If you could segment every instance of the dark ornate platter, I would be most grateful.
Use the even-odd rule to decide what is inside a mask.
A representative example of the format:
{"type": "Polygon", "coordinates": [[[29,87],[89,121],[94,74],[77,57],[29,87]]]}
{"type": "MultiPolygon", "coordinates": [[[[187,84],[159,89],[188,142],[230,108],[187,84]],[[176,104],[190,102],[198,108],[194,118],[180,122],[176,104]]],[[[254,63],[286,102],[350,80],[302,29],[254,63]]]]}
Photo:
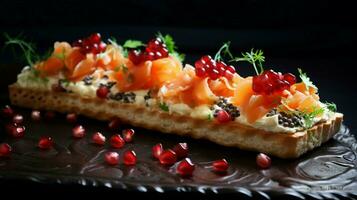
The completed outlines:
{"type": "Polygon", "coordinates": [[[138,156],[138,162],[136,166],[128,167],[121,164],[115,167],[107,166],[103,160],[103,153],[110,149],[108,145],[101,147],[91,144],[90,135],[96,131],[101,131],[107,136],[113,133],[106,130],[106,123],[97,121],[82,117],[79,122],[87,129],[87,136],[82,139],[72,139],[71,130],[74,125],[66,122],[63,115],[59,114],[53,121],[30,122],[30,111],[26,109],[15,108],[17,112],[21,113],[25,116],[26,136],[20,139],[14,139],[5,135],[2,127],[0,138],[0,142],[5,141],[12,145],[14,151],[10,158],[0,158],[0,178],[4,180],[26,180],[43,183],[88,185],[94,187],[105,187],[144,192],[188,192],[192,191],[202,193],[237,193],[247,198],[251,197],[265,199],[282,194],[301,199],[307,198],[316,199],[331,198],[336,199],[345,198],[352,199],[357,197],[357,146],[355,137],[345,125],[333,139],[314,151],[310,152],[298,159],[287,160],[272,158],[272,168],[265,170],[260,170],[256,167],[255,160],[256,153],[219,146],[204,140],[195,140],[136,128],[135,142],[125,145],[123,149],[117,150],[119,154],[128,149],[134,149],[138,156]],[[160,142],[166,147],[170,147],[179,142],[187,142],[190,148],[189,156],[197,165],[195,172],[191,178],[182,178],[175,174],[175,166],[168,168],[162,167],[151,156],[151,147],[160,142]],[[211,161],[225,157],[231,163],[228,173],[224,175],[214,174],[210,168],[211,161]],[[54,148],[48,151],[39,150],[36,146],[40,135],[51,135],[55,142],[54,148]]]}

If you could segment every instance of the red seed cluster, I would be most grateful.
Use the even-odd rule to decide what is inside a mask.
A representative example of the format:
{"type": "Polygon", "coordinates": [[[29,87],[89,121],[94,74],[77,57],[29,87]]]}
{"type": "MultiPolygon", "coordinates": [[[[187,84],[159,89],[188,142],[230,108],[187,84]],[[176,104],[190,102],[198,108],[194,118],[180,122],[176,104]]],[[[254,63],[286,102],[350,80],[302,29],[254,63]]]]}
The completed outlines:
{"type": "Polygon", "coordinates": [[[142,51],[137,50],[133,50],[129,51],[128,56],[129,60],[130,60],[136,65],[140,63],[148,60],[152,61],[157,59],[164,58],[168,57],[169,53],[165,44],[161,39],[162,38],[157,37],[157,38],[151,40],[147,43],[146,48],[142,51]]]}
{"type": "Polygon", "coordinates": [[[81,39],[79,39],[72,44],[73,47],[79,47],[81,51],[81,53],[85,54],[90,53],[97,54],[102,52],[105,51],[107,45],[101,39],[101,35],[98,33],[94,33],[89,36],[89,37],[81,39]]]}
{"type": "Polygon", "coordinates": [[[200,59],[195,62],[195,68],[196,76],[201,77],[208,77],[213,80],[215,80],[221,77],[225,77],[229,80],[233,78],[233,74],[236,72],[234,66],[225,64],[223,61],[217,61],[217,62],[208,55],[201,57],[200,59]]]}
{"type": "Polygon", "coordinates": [[[276,72],[272,70],[266,70],[261,74],[253,77],[253,91],[259,94],[268,95],[272,95],[270,94],[281,92],[285,90],[290,88],[290,86],[296,83],[296,78],[293,74],[289,73],[285,74],[284,75],[279,72],[276,72]]]}

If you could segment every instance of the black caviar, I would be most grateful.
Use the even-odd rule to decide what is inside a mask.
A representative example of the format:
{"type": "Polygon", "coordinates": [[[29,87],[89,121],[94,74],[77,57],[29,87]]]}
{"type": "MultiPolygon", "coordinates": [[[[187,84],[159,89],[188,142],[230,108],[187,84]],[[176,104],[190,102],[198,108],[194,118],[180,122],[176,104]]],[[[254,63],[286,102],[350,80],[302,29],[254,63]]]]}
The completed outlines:
{"type": "Polygon", "coordinates": [[[83,80],[81,81],[83,81],[85,85],[91,85],[93,80],[93,76],[85,76],[83,80]]]}
{"type": "MultiPolygon", "coordinates": [[[[224,110],[231,116],[232,120],[236,119],[235,118],[240,116],[240,112],[238,108],[232,104],[228,102],[226,98],[220,98],[218,102],[215,104],[219,107],[224,110]]],[[[210,108],[215,111],[214,112],[213,116],[216,117],[217,117],[217,114],[220,109],[215,109],[214,107],[210,108]]]]}
{"type": "Polygon", "coordinates": [[[302,118],[298,115],[291,113],[279,112],[275,109],[272,109],[267,115],[267,117],[274,116],[274,115],[278,115],[278,124],[282,126],[292,128],[296,127],[300,127],[303,126],[302,118]]]}
{"type": "Polygon", "coordinates": [[[131,92],[119,92],[115,94],[111,94],[110,93],[109,98],[114,100],[119,101],[126,103],[131,103],[135,102],[136,97],[135,93],[131,92]]]}

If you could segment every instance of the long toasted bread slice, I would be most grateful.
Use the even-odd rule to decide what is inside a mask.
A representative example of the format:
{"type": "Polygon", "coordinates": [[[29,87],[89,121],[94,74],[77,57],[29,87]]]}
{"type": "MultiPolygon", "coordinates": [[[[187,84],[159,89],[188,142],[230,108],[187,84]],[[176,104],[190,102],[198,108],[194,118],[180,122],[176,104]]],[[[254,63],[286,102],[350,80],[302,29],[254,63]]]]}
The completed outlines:
{"type": "Polygon", "coordinates": [[[217,124],[211,121],[196,119],[190,117],[173,114],[159,110],[133,104],[119,102],[111,100],[103,100],[96,98],[91,99],[83,98],[77,94],[61,92],[55,92],[23,88],[16,84],[9,85],[10,100],[13,105],[35,109],[41,109],[52,110],[60,112],[73,112],[100,120],[108,120],[114,118],[118,118],[123,121],[133,125],[166,133],[174,133],[180,135],[186,135],[195,138],[204,138],[216,143],[226,146],[237,147],[241,149],[262,152],[282,158],[296,158],[308,151],[319,146],[328,140],[339,131],[343,118],[343,114],[337,113],[328,121],[317,124],[308,130],[291,134],[283,133],[269,132],[257,129],[234,122],[230,122],[224,125],[217,124]]]}

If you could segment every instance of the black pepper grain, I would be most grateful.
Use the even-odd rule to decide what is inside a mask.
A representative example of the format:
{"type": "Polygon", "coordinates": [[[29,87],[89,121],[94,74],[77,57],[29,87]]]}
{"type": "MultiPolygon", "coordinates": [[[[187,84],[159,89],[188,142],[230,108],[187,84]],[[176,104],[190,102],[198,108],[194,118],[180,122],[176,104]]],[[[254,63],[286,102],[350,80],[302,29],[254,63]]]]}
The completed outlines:
{"type": "MultiPolygon", "coordinates": [[[[240,112],[239,109],[232,104],[230,103],[228,103],[227,99],[223,98],[220,98],[216,105],[227,112],[231,117],[233,121],[235,118],[240,116],[240,112]]],[[[216,117],[217,117],[217,112],[221,109],[216,109],[213,107],[211,107],[211,110],[214,110],[214,112],[213,116],[216,117]]]]}

